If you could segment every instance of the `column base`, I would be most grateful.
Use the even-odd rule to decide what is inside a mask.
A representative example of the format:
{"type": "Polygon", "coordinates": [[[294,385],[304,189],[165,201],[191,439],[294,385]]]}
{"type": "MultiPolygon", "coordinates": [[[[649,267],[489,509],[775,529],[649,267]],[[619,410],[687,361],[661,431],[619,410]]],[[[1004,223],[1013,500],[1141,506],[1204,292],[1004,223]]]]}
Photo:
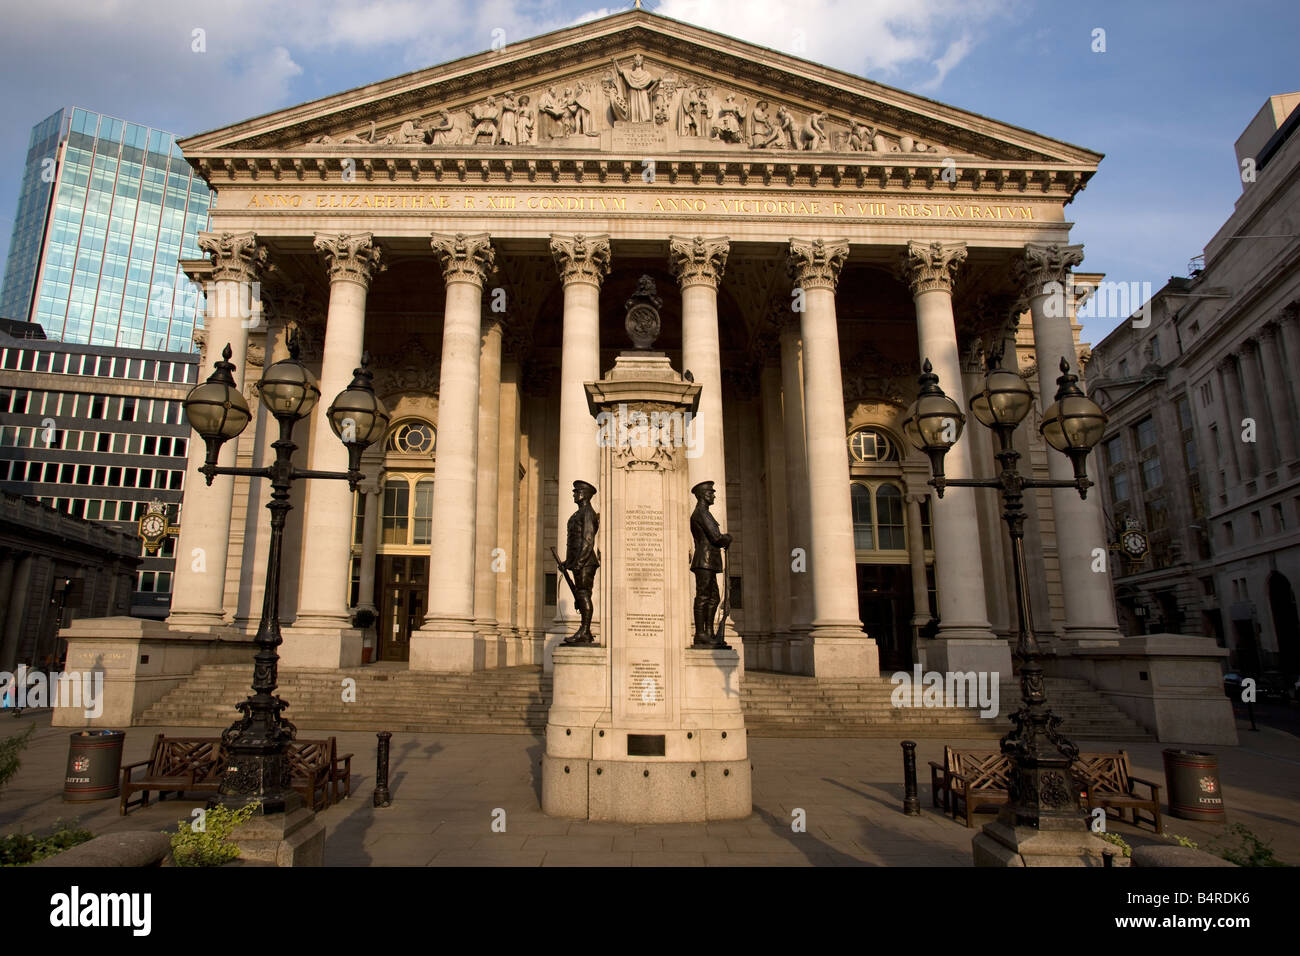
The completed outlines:
{"type": "Polygon", "coordinates": [[[280,665],[291,668],[321,668],[332,669],[360,667],[362,659],[363,631],[349,627],[303,626],[300,620],[282,631],[283,643],[279,649],[280,665]]]}
{"type": "Polygon", "coordinates": [[[174,611],[164,620],[168,627],[175,630],[194,631],[201,631],[227,627],[227,623],[222,612],[174,611]]]}
{"type": "Polygon", "coordinates": [[[1056,643],[1059,650],[1066,651],[1071,648],[1082,646],[1117,646],[1119,641],[1125,636],[1115,627],[1070,626],[1066,625],[1056,643]]]}
{"type": "Polygon", "coordinates": [[[1025,826],[1014,826],[1000,819],[986,825],[972,840],[974,863],[976,867],[1019,867],[1042,866],[1099,867],[1107,865],[1107,857],[1111,857],[1111,865],[1118,867],[1128,866],[1130,861],[1123,856],[1118,847],[1091,833],[1083,821],[1066,829],[1041,829],[1025,826]]]}
{"type": "Polygon", "coordinates": [[[502,666],[501,659],[504,649],[499,631],[494,620],[475,621],[476,641],[476,648],[475,652],[476,668],[489,669],[496,669],[502,666]]]}
{"type": "Polygon", "coordinates": [[[940,637],[921,642],[925,652],[925,670],[941,672],[984,672],[1000,674],[999,683],[1013,684],[1013,671],[1009,643],[991,636],[983,638],[953,638],[944,636],[942,631],[940,637]]]}
{"type": "Polygon", "coordinates": [[[783,670],[787,673],[799,675],[811,675],[811,627],[795,627],[790,632],[784,649],[783,660],[783,670]]]}
{"type": "Polygon", "coordinates": [[[409,657],[409,670],[451,673],[469,673],[482,668],[481,658],[476,655],[482,650],[482,643],[477,639],[473,622],[467,620],[426,622],[422,628],[411,635],[409,657]]]}
{"type": "Polygon", "coordinates": [[[807,653],[805,657],[805,672],[820,678],[852,678],[861,677],[878,678],[880,673],[878,647],[875,640],[863,633],[860,628],[831,626],[814,627],[808,637],[807,653]]]}

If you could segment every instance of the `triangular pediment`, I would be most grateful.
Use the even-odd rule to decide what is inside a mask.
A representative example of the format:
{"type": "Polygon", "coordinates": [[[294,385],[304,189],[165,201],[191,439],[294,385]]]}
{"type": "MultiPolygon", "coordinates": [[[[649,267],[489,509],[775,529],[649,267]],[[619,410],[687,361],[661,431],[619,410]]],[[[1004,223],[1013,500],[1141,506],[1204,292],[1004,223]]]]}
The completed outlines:
{"type": "Polygon", "coordinates": [[[1028,179],[1029,169],[1047,169],[1081,187],[1101,159],[1100,154],[843,72],[641,10],[632,10],[194,136],[180,143],[187,156],[207,174],[213,166],[256,169],[264,156],[276,171],[286,162],[299,169],[341,151],[361,157],[406,156],[413,166],[426,157],[499,155],[523,158],[579,154],[709,156],[721,161],[812,162],[941,168],[945,161],[987,167],[990,176],[1028,179]]]}

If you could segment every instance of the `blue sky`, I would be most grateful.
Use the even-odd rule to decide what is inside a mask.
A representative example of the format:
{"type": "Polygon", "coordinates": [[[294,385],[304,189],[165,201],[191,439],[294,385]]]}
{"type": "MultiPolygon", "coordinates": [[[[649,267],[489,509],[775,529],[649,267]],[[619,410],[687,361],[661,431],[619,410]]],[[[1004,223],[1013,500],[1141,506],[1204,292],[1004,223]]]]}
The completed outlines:
{"type": "MultiPolygon", "coordinates": [[[[1023,0],[645,0],[648,9],[871,78],[1107,154],[1091,184],[1066,210],[1087,253],[1083,268],[1123,282],[1148,281],[1157,290],[1170,275],[1180,275],[1230,213],[1241,191],[1232,144],[1270,94],[1300,90],[1295,44],[1300,35],[1300,5],[1293,2],[1134,2],[1069,3],[1023,0]],[[1105,30],[1105,52],[1092,52],[1096,29],[1105,30]]],[[[486,49],[501,35],[507,43],[629,7],[572,0],[355,0],[331,5],[309,0],[225,0],[200,4],[179,0],[44,0],[7,9],[0,41],[0,73],[7,95],[0,104],[0,263],[7,253],[27,140],[32,125],[61,106],[77,105],[187,135],[486,49]],[[195,30],[203,30],[204,50],[195,52],[195,30]]],[[[1096,343],[1117,323],[1107,318],[1085,325],[1085,338],[1096,343]]]]}

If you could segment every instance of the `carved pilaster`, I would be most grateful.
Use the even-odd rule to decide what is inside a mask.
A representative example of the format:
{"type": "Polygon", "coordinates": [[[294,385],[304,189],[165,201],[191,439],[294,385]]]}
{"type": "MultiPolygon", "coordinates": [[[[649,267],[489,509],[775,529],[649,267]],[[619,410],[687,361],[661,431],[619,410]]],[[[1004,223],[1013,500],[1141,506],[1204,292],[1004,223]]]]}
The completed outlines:
{"type": "Polygon", "coordinates": [[[828,242],[822,239],[804,240],[791,238],[789,248],[788,269],[790,277],[796,288],[835,290],[841,270],[849,254],[849,244],[847,239],[828,242]]]}
{"type": "Polygon", "coordinates": [[[705,285],[716,289],[724,275],[729,247],[728,237],[705,238],[701,236],[690,237],[670,236],[669,261],[671,271],[683,289],[696,285],[705,285]]]}
{"type": "Polygon", "coordinates": [[[313,247],[322,254],[331,281],[351,281],[368,287],[372,279],[387,267],[381,263],[381,249],[374,242],[372,233],[354,234],[316,234],[313,247]]]}
{"type": "Polygon", "coordinates": [[[1026,298],[1052,293],[1048,286],[1054,283],[1057,290],[1063,292],[1069,278],[1071,269],[1083,262],[1083,245],[1064,245],[1057,243],[1029,242],[1024,246],[1024,259],[1016,261],[1014,273],[1015,281],[1026,298]]]}
{"type": "Polygon", "coordinates": [[[611,252],[608,234],[594,235],[577,234],[573,235],[553,234],[550,240],[550,248],[563,283],[584,282],[599,286],[609,273],[611,265],[611,252]]]}
{"type": "Polygon", "coordinates": [[[215,282],[229,281],[249,283],[259,281],[268,264],[269,253],[265,246],[258,243],[254,231],[242,233],[222,233],[200,232],[198,236],[198,246],[209,258],[214,265],[210,278],[215,282]]]}
{"type": "Polygon", "coordinates": [[[488,232],[469,235],[458,233],[454,235],[433,233],[431,237],[431,244],[440,261],[446,283],[459,282],[468,282],[482,287],[486,279],[496,271],[495,253],[488,232]]]}
{"type": "Polygon", "coordinates": [[[914,297],[924,292],[941,291],[951,293],[956,270],[967,258],[967,245],[963,242],[932,242],[910,241],[902,257],[901,276],[908,285],[914,297]]]}

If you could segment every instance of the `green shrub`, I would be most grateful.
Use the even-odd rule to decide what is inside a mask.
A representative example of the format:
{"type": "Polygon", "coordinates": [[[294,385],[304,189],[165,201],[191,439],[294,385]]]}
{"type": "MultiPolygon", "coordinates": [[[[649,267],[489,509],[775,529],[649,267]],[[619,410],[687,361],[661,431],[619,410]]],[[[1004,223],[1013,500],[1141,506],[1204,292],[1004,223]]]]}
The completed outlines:
{"type": "Polygon", "coordinates": [[[1207,849],[1226,860],[1241,867],[1273,867],[1287,865],[1276,858],[1270,844],[1263,842],[1250,829],[1239,823],[1230,824],[1226,833],[1214,841],[1207,849]]]}
{"type": "Polygon", "coordinates": [[[67,822],[60,820],[54,824],[49,833],[44,835],[15,833],[0,837],[0,866],[20,866],[39,861],[94,838],[94,834],[77,825],[77,821],[67,822]]]}
{"type": "Polygon", "coordinates": [[[203,817],[203,829],[195,830],[198,821],[181,820],[178,824],[178,831],[171,836],[171,848],[174,863],[179,866],[220,866],[239,857],[238,847],[227,839],[235,828],[250,821],[257,809],[256,805],[251,804],[238,810],[217,806],[207,809],[203,817]]]}
{"type": "Polygon", "coordinates": [[[1183,836],[1167,832],[1166,837],[1175,842],[1180,846],[1192,849],[1199,849],[1199,844],[1192,840],[1183,836]]]}
{"type": "Polygon", "coordinates": [[[1131,857],[1131,846],[1117,833],[1106,832],[1099,835],[1104,839],[1120,848],[1124,857],[1131,857]]]}
{"type": "Polygon", "coordinates": [[[20,766],[20,757],[35,729],[34,722],[22,734],[0,739],[0,789],[16,774],[20,766]]]}

